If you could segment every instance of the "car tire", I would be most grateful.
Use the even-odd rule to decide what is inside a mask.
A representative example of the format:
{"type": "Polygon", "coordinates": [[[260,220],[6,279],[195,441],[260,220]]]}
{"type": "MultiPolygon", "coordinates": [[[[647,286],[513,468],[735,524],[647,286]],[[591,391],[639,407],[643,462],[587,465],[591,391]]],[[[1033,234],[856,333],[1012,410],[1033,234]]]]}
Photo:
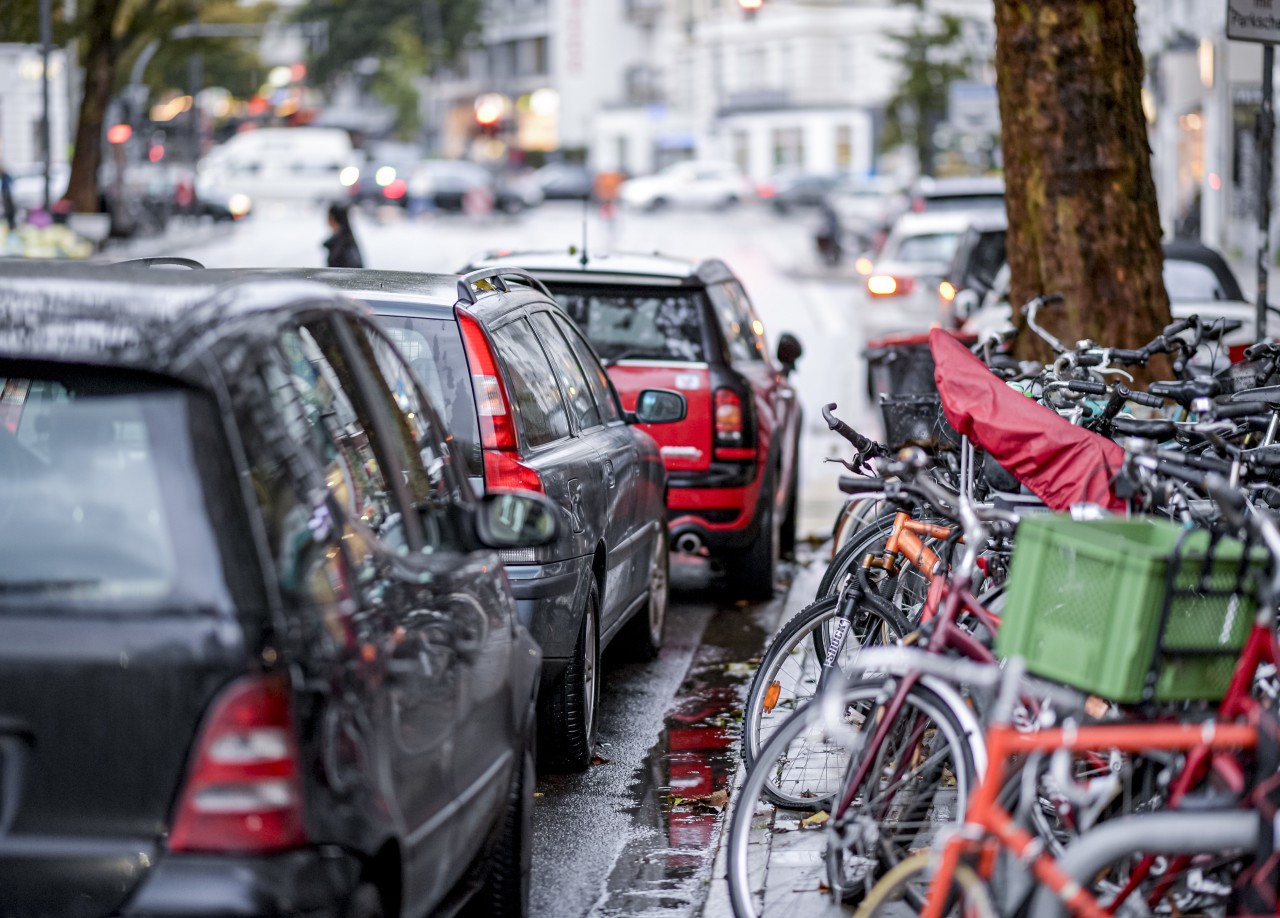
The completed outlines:
{"type": "Polygon", "coordinates": [[[500,918],[524,918],[528,913],[533,841],[532,806],[535,777],[533,750],[527,747],[520,758],[509,792],[500,837],[487,858],[488,874],[483,885],[468,904],[465,914],[480,918],[485,915],[500,918]]]}
{"type": "Polygon", "coordinates": [[[773,485],[771,481],[766,483],[764,506],[760,515],[758,532],[753,540],[747,547],[725,556],[725,570],[729,591],[738,598],[756,601],[769,600],[773,595],[777,563],[779,555],[780,528],[775,521],[773,503],[773,485]]]}
{"type": "Polygon", "coordinates": [[[539,744],[544,770],[559,772],[582,771],[589,766],[594,750],[594,741],[599,695],[599,656],[598,625],[600,602],[598,588],[593,576],[590,583],[579,633],[573,654],[566,669],[551,687],[539,711],[539,744]]]}
{"type": "Polygon", "coordinates": [[[665,197],[659,196],[652,199],[648,204],[647,208],[650,212],[663,210],[669,206],[668,200],[665,197]]]}
{"type": "Polygon", "coordinates": [[[618,639],[628,659],[638,662],[649,662],[657,657],[662,647],[669,593],[669,553],[668,534],[665,520],[659,520],[659,534],[655,540],[650,564],[649,577],[646,587],[648,599],[644,609],[636,613],[627,624],[618,639]]]}
{"type": "Polygon", "coordinates": [[[741,202],[737,195],[729,195],[721,202],[720,209],[725,210],[729,210],[734,208],[741,202]]]}
{"type": "Polygon", "coordinates": [[[381,894],[377,886],[369,882],[362,882],[349,897],[346,908],[342,913],[345,918],[384,918],[386,913],[381,894]]]}

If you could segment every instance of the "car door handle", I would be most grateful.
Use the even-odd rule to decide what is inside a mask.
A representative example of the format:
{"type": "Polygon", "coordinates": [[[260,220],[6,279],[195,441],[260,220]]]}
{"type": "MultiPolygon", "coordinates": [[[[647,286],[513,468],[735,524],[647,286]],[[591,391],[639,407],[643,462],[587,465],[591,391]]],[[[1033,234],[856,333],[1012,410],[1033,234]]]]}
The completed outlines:
{"type": "Polygon", "coordinates": [[[616,485],[616,480],[613,463],[610,459],[605,459],[603,463],[604,477],[607,488],[612,488],[616,485]]]}

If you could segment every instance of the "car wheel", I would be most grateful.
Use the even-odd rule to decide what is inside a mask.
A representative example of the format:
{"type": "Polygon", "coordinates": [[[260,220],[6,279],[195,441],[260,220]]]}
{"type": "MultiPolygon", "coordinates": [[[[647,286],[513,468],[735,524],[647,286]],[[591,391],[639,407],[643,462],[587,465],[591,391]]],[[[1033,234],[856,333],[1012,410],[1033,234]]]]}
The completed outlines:
{"type": "Polygon", "coordinates": [[[669,202],[665,197],[659,196],[651,200],[648,206],[648,210],[653,211],[658,211],[664,209],[669,206],[669,202]]]}
{"type": "Polygon", "coordinates": [[[535,779],[533,750],[527,747],[520,759],[510,787],[499,840],[487,858],[488,874],[483,887],[473,897],[466,910],[466,915],[508,918],[525,918],[528,912],[533,841],[532,836],[532,803],[535,779]]]}
{"type": "Polygon", "coordinates": [[[739,198],[735,195],[728,195],[721,203],[721,209],[727,210],[735,207],[740,203],[739,198]]]}
{"type": "Polygon", "coordinates": [[[665,520],[660,520],[659,533],[654,542],[647,585],[648,601],[644,610],[635,614],[625,627],[625,631],[620,637],[621,646],[629,658],[641,662],[647,662],[656,658],[662,646],[669,592],[669,552],[668,535],[665,520]]]}
{"type": "Polygon", "coordinates": [[[550,771],[581,771],[589,766],[594,749],[595,723],[599,697],[599,664],[598,621],[600,600],[597,586],[593,577],[589,588],[580,630],[573,654],[564,672],[551,687],[545,702],[540,708],[539,746],[543,753],[543,767],[550,771]]]}
{"type": "Polygon", "coordinates": [[[725,558],[725,568],[728,587],[732,594],[740,598],[758,601],[772,599],[780,546],[780,529],[775,518],[773,506],[773,485],[770,481],[766,486],[765,505],[760,517],[759,529],[753,541],[745,548],[734,552],[725,558]]]}
{"type": "Polygon", "coordinates": [[[344,914],[345,918],[383,918],[385,912],[380,891],[373,883],[363,882],[358,886],[349,899],[344,914]]]}

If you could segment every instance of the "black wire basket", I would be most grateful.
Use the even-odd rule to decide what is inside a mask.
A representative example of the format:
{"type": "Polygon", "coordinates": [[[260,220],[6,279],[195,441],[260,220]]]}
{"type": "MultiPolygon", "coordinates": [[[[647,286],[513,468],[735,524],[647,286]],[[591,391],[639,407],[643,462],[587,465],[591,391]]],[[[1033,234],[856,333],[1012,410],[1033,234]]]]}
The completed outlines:
{"type": "Polygon", "coordinates": [[[909,446],[921,447],[929,450],[954,449],[960,445],[961,437],[948,422],[943,411],[940,397],[936,393],[931,395],[913,394],[880,395],[880,406],[884,421],[885,445],[895,452],[909,446]]]}

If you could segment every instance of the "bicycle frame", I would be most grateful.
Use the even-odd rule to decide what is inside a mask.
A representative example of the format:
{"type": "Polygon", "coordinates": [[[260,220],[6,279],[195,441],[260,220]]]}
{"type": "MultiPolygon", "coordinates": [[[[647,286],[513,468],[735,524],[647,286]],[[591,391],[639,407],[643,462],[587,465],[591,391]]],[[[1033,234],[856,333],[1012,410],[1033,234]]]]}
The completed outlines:
{"type": "Polygon", "coordinates": [[[963,826],[951,835],[943,845],[939,867],[932,878],[922,918],[942,918],[957,867],[965,855],[978,855],[979,875],[989,881],[995,859],[991,845],[993,841],[1030,866],[1033,876],[1064,903],[1072,915],[1088,918],[1106,918],[1110,914],[1091,894],[1059,868],[1055,858],[1040,848],[1038,838],[1017,825],[1013,816],[998,802],[1009,762],[1015,758],[1064,749],[1079,753],[1104,748],[1130,753],[1158,750],[1189,753],[1203,748],[1207,753],[1248,750],[1257,745],[1256,725],[1212,721],[1198,724],[1115,724],[1053,728],[1027,734],[1009,723],[993,724],[987,728],[988,773],[971,798],[963,826]]]}

